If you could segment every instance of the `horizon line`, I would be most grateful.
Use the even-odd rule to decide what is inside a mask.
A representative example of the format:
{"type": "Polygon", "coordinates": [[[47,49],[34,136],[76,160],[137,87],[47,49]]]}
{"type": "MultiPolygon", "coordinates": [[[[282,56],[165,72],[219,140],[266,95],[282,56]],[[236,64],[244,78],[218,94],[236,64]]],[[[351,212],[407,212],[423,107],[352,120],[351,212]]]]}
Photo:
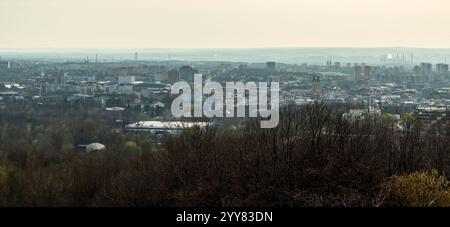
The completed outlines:
{"type": "Polygon", "coordinates": [[[310,47],[302,46],[273,46],[271,47],[19,47],[21,48],[0,47],[0,51],[12,51],[35,50],[125,50],[127,49],[136,51],[137,50],[174,50],[172,49],[179,50],[234,50],[269,49],[450,49],[450,47],[425,47],[403,46],[308,46],[310,47]]]}

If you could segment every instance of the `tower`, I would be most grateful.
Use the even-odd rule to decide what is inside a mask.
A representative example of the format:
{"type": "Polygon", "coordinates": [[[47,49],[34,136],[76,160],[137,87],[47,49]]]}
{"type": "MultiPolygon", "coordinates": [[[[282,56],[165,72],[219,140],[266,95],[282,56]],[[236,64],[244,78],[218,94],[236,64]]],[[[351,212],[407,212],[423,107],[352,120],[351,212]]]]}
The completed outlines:
{"type": "Polygon", "coordinates": [[[422,75],[426,76],[430,76],[432,73],[432,64],[430,63],[421,63],[420,66],[422,73],[422,75]]]}
{"type": "Polygon", "coordinates": [[[447,77],[449,72],[449,65],[444,63],[440,63],[436,65],[436,72],[438,75],[447,77]]]}
{"type": "Polygon", "coordinates": [[[353,67],[354,71],[353,69],[354,73],[353,71],[355,79],[355,80],[359,80],[360,79],[362,74],[363,74],[363,67],[358,65],[357,65],[353,67]]]}
{"type": "Polygon", "coordinates": [[[372,67],[367,65],[365,67],[364,65],[363,74],[366,79],[370,79],[372,70],[372,67]]]}
{"type": "Polygon", "coordinates": [[[414,76],[420,76],[422,74],[422,70],[420,66],[416,66],[413,68],[414,76]]]}
{"type": "Polygon", "coordinates": [[[332,68],[333,64],[333,63],[331,59],[327,59],[327,67],[328,69],[332,68]]]}
{"type": "Polygon", "coordinates": [[[271,72],[275,71],[276,63],[274,62],[268,62],[266,63],[266,67],[269,71],[273,71],[271,72]]]}
{"type": "Polygon", "coordinates": [[[321,89],[321,85],[320,76],[313,76],[313,92],[314,96],[319,97],[320,97],[322,92],[321,89]]]}

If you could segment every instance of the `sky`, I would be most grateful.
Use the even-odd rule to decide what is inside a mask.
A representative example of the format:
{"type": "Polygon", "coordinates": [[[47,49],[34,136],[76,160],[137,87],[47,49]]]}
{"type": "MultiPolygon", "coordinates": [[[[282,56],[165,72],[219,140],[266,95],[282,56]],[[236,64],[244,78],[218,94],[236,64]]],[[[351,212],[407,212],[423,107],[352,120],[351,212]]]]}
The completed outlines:
{"type": "Polygon", "coordinates": [[[450,1],[446,0],[0,0],[0,48],[18,49],[23,48],[252,48],[275,47],[413,47],[450,48],[450,1]]]}

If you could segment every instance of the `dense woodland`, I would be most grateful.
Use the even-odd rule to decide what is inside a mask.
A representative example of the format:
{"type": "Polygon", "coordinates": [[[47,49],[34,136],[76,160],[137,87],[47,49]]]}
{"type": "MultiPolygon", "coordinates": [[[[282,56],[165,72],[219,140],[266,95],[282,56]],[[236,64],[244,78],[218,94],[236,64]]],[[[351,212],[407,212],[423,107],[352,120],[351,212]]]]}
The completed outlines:
{"type": "MultiPolygon", "coordinates": [[[[343,118],[338,108],[319,104],[303,107],[289,107],[282,110],[279,128],[260,130],[258,121],[251,120],[238,127],[221,126],[206,129],[194,128],[180,134],[167,136],[158,141],[150,135],[127,135],[117,130],[113,117],[99,108],[82,106],[54,108],[34,107],[11,104],[0,108],[0,206],[265,206],[450,206],[449,184],[445,176],[449,176],[450,134],[449,127],[427,129],[411,116],[403,117],[400,130],[389,116],[385,115],[371,119],[352,121],[343,118]],[[100,152],[87,153],[77,150],[76,145],[99,141],[108,148],[100,152]]],[[[134,117],[132,113],[123,115],[126,120],[132,121],[134,117]]]]}

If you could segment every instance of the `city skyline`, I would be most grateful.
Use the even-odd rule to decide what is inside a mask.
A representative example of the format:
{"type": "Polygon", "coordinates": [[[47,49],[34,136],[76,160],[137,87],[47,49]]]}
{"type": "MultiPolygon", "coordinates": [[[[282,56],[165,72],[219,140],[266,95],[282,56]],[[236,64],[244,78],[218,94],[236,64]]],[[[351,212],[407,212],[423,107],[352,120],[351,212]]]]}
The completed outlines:
{"type": "Polygon", "coordinates": [[[415,0],[409,1],[403,0],[393,3],[387,0],[373,1],[342,0],[338,1],[326,0],[313,1],[309,0],[296,1],[292,0],[271,0],[262,2],[254,0],[213,2],[204,0],[183,1],[179,0],[158,1],[152,0],[148,1],[138,0],[127,1],[121,0],[108,1],[104,0],[93,1],[81,0],[33,0],[29,1],[17,0],[1,0],[0,5],[0,49],[59,48],[258,48],[281,47],[408,47],[431,48],[450,48],[450,32],[444,28],[450,21],[450,17],[446,16],[450,2],[443,0],[415,0]]]}

